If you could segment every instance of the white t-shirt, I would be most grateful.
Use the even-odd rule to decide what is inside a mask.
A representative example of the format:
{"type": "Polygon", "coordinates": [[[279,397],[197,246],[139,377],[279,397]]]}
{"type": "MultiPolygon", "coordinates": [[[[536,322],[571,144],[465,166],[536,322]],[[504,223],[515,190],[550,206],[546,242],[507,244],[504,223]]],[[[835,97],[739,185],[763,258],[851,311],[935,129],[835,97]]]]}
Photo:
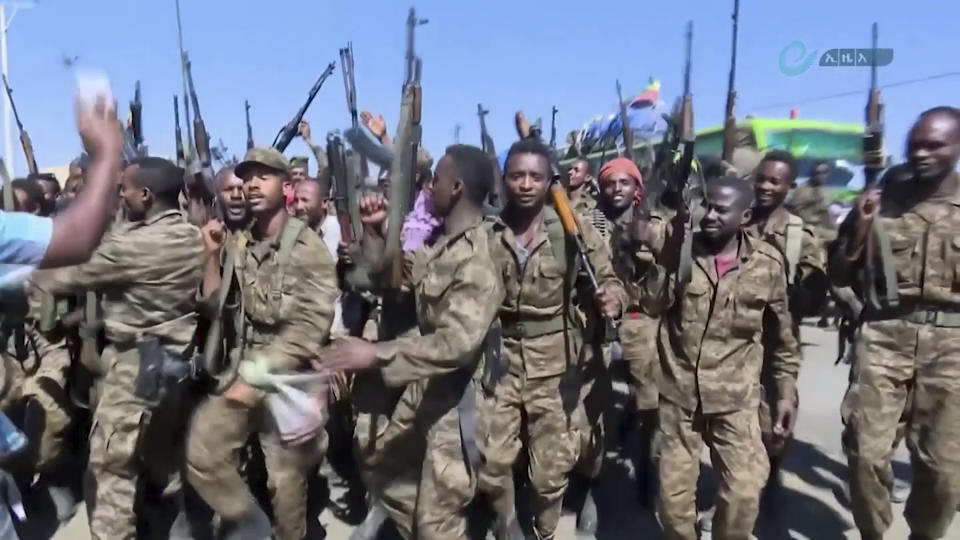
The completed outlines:
{"type": "Polygon", "coordinates": [[[333,259],[336,260],[338,256],[337,251],[341,238],[338,220],[333,216],[327,215],[321,225],[323,239],[327,246],[333,259]]]}

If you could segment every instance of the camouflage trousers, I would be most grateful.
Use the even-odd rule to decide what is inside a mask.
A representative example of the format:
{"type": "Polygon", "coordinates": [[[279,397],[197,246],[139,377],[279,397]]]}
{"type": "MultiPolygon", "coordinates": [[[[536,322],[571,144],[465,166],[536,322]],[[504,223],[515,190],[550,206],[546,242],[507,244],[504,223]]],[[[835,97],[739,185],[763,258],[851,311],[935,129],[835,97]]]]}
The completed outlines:
{"type": "Polygon", "coordinates": [[[533,499],[531,503],[535,532],[542,538],[552,538],[558,525],[564,494],[568,485],[568,476],[577,461],[578,443],[574,438],[570,415],[579,396],[579,387],[566,374],[529,379],[516,362],[511,362],[510,370],[501,380],[490,395],[484,395],[480,401],[478,419],[478,443],[485,459],[479,475],[479,489],[490,497],[498,513],[510,511],[514,500],[513,468],[522,446],[521,431],[527,432],[528,473],[533,499]]]}
{"type": "Polygon", "coordinates": [[[236,520],[252,509],[257,503],[240,473],[240,454],[250,434],[258,432],[267,474],[267,486],[271,501],[275,536],[279,540],[301,540],[306,532],[307,494],[308,475],[323,455],[325,440],[316,439],[297,446],[287,446],[281,441],[265,406],[248,407],[218,395],[211,395],[204,399],[191,417],[187,441],[187,480],[205,502],[225,520],[236,520]]]}
{"type": "Polygon", "coordinates": [[[718,482],[713,527],[713,537],[731,540],[749,540],[759,511],[760,493],[767,479],[769,468],[761,438],[756,408],[726,413],[706,415],[686,410],[668,401],[661,401],[659,410],[660,432],[659,480],[660,488],[658,505],[665,538],[669,540],[694,540],[698,538],[697,530],[696,491],[700,468],[700,457],[704,442],[708,446],[718,482]]]}
{"type": "MultiPolygon", "coordinates": [[[[423,540],[467,537],[466,509],[473,498],[477,482],[476,471],[471,470],[464,456],[458,410],[448,403],[441,405],[424,399],[426,382],[418,382],[405,387],[391,414],[365,414],[358,416],[358,429],[355,436],[364,466],[365,483],[374,500],[385,509],[402,537],[423,540]]],[[[467,391],[476,392],[471,385],[467,391]]]]}
{"type": "Polygon", "coordinates": [[[942,538],[953,519],[960,499],[960,328],[944,328],[898,320],[864,322],[857,340],[855,380],[845,399],[844,408],[848,415],[844,437],[851,477],[850,481],[853,516],[862,535],[881,536],[893,522],[890,498],[893,481],[890,459],[899,436],[905,435],[913,472],[913,485],[905,508],[905,516],[913,534],[921,538],[942,538]]]}
{"type": "Polygon", "coordinates": [[[570,418],[571,436],[577,450],[575,470],[586,479],[596,479],[600,474],[603,463],[606,431],[605,426],[605,412],[612,401],[612,393],[611,380],[607,360],[610,354],[589,346],[582,349],[586,351],[595,350],[595,356],[587,362],[580,389],[580,398],[570,418]]]}
{"type": "Polygon", "coordinates": [[[139,504],[139,490],[148,484],[163,494],[164,499],[178,499],[181,495],[182,434],[184,426],[182,420],[187,415],[187,402],[181,389],[170,390],[159,404],[146,401],[133,393],[139,367],[136,349],[118,352],[111,344],[103,352],[102,358],[108,369],[102,381],[100,398],[93,416],[88,470],[90,483],[85,488],[91,536],[94,540],[104,539],[114,540],[133,539],[137,537],[138,514],[143,510],[139,504]]]}
{"type": "Polygon", "coordinates": [[[29,462],[31,472],[49,472],[62,462],[69,450],[71,431],[73,424],[73,406],[67,393],[67,379],[71,362],[69,352],[65,347],[46,346],[38,360],[31,359],[22,364],[11,357],[5,357],[6,374],[11,377],[11,390],[4,399],[4,410],[29,398],[33,404],[25,409],[22,425],[30,443],[29,462]]]}
{"type": "Polygon", "coordinates": [[[659,377],[659,364],[658,341],[659,319],[650,317],[641,313],[628,313],[621,322],[619,329],[619,335],[622,348],[624,361],[628,362],[636,405],[638,411],[656,410],[659,405],[658,381],[659,377]]]}

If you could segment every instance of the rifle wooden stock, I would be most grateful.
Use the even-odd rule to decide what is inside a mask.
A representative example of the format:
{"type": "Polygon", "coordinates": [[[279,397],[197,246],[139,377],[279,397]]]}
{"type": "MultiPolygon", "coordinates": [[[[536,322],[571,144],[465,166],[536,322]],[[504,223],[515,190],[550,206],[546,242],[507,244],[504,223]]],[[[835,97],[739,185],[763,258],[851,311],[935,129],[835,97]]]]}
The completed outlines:
{"type": "Polygon", "coordinates": [[[177,165],[182,168],[185,167],[186,161],[181,128],[179,110],[179,103],[178,96],[174,94],[173,99],[175,126],[175,135],[176,153],[177,165]]]}
{"type": "Polygon", "coordinates": [[[39,170],[35,158],[31,140],[26,130],[21,128],[19,136],[24,153],[30,175],[35,175],[39,173],[39,170]]]}
{"type": "Polygon", "coordinates": [[[38,173],[38,169],[35,158],[31,140],[24,127],[19,116],[13,97],[11,88],[5,75],[3,75],[3,81],[12,112],[19,131],[19,136],[30,174],[34,175],[38,173]]]}

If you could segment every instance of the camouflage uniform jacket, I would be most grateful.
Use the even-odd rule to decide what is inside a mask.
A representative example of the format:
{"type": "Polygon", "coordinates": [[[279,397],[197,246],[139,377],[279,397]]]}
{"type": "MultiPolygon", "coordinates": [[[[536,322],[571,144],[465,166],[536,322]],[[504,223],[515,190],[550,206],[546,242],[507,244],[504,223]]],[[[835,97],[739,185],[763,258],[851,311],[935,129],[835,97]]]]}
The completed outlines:
{"type": "MultiPolygon", "coordinates": [[[[335,300],[339,294],[335,264],[326,246],[320,237],[304,227],[298,236],[284,268],[280,268],[279,252],[282,233],[274,239],[256,240],[252,231],[246,230],[233,236],[238,243],[236,274],[241,287],[245,321],[244,338],[247,351],[258,351],[268,362],[272,371],[289,371],[308,366],[326,340],[333,322],[335,300]]],[[[285,227],[292,227],[295,218],[289,217],[285,227]]],[[[215,291],[209,296],[214,300],[219,293],[215,291]]]]}
{"type": "Polygon", "coordinates": [[[783,259],[776,248],[741,233],[739,252],[733,267],[718,279],[715,257],[706,253],[698,235],[694,236],[692,275],[680,298],[676,298],[674,284],[676,275],[655,263],[643,279],[642,299],[646,311],[653,315],[664,314],[664,323],[661,327],[661,397],[691,411],[700,408],[705,415],[758,408],[761,369],[764,355],[761,339],[777,343],[772,352],[771,368],[779,396],[793,395],[800,364],[798,343],[792,332],[792,323],[787,307],[787,290],[783,259]],[[770,338],[761,335],[768,332],[776,334],[770,338]],[[773,320],[776,324],[765,324],[764,319],[773,320]]]}
{"type": "Polygon", "coordinates": [[[789,208],[804,221],[804,223],[814,228],[822,240],[824,234],[829,234],[833,237],[836,227],[830,215],[828,202],[823,186],[811,186],[808,182],[795,189],[788,203],[789,208]]]}
{"type": "MultiPolygon", "coordinates": [[[[633,208],[625,210],[616,220],[607,219],[607,228],[610,232],[608,239],[615,273],[624,285],[627,298],[624,311],[631,313],[641,311],[639,279],[645,272],[655,259],[653,251],[646,245],[636,245],[630,241],[628,228],[633,221],[633,208]]],[[[651,226],[656,226],[651,219],[651,226]]]]}
{"type": "Polygon", "coordinates": [[[194,293],[200,285],[202,274],[203,242],[198,228],[186,222],[180,210],[169,210],[142,221],[125,223],[111,228],[87,263],[49,272],[43,279],[40,286],[54,294],[92,290],[102,294],[102,308],[106,340],[117,345],[132,345],[144,334],[160,337],[172,352],[181,353],[192,337],[196,323],[196,299],[194,293]]]}
{"type": "Polygon", "coordinates": [[[828,284],[826,279],[823,249],[814,226],[807,222],[803,223],[799,249],[799,257],[796,263],[797,269],[786,268],[790,265],[787,256],[787,241],[790,213],[783,206],[773,211],[765,222],[754,222],[744,229],[752,237],[764,240],[776,248],[784,258],[786,272],[794,272],[794,279],[791,285],[788,277],[790,300],[790,310],[796,324],[800,318],[816,314],[826,298],[828,284]]]}
{"type": "Polygon", "coordinates": [[[433,244],[405,254],[404,284],[415,292],[420,335],[412,335],[377,344],[378,358],[386,364],[380,368],[384,381],[391,386],[399,386],[466,368],[471,371],[476,367],[482,354],[481,346],[503,300],[504,293],[498,270],[490,256],[488,235],[479,219],[463,231],[441,237],[433,244]]]}
{"type": "MultiPolygon", "coordinates": [[[[948,197],[918,200],[912,182],[903,182],[883,187],[880,215],[876,217],[888,235],[892,253],[901,310],[919,308],[937,311],[960,311],[960,219],[960,191],[948,197]]],[[[865,254],[862,247],[851,254],[846,252],[851,241],[857,212],[853,211],[841,231],[830,265],[831,278],[840,286],[857,285],[858,274],[865,262],[865,254]]],[[[876,269],[880,270],[879,250],[875,250],[877,258],[876,269]]]]}
{"type": "MultiPolygon", "coordinates": [[[[561,330],[519,339],[511,336],[511,331],[527,323],[539,323],[561,319],[575,319],[569,297],[572,291],[565,291],[566,276],[560,262],[556,261],[544,218],[527,248],[520,248],[511,229],[500,220],[491,224],[491,254],[502,276],[506,294],[499,313],[504,330],[505,353],[511,365],[511,371],[524,370],[528,379],[563,374],[579,353],[575,339],[567,339],[561,330]]],[[[608,247],[591,223],[581,219],[580,225],[588,257],[594,268],[599,285],[612,288],[612,292],[619,297],[622,306],[626,305],[626,294],[614,271],[608,247]]],[[[582,291],[589,299],[593,291],[582,291]]],[[[575,264],[571,255],[568,267],[575,264]]]]}

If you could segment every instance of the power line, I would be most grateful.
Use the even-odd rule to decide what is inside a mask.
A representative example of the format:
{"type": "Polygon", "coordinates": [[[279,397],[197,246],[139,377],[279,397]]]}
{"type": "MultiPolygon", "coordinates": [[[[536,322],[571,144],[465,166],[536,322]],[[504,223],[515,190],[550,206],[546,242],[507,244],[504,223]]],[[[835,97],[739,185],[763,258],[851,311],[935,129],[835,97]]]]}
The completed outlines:
{"type": "MultiPolygon", "coordinates": [[[[849,91],[812,98],[796,101],[783,102],[756,107],[748,108],[752,111],[762,111],[776,108],[791,107],[812,103],[845,97],[860,95],[864,95],[864,89],[849,91]]],[[[920,78],[904,80],[882,85],[878,88],[885,89],[942,79],[960,76],[960,71],[942,73],[920,78]]]]}

